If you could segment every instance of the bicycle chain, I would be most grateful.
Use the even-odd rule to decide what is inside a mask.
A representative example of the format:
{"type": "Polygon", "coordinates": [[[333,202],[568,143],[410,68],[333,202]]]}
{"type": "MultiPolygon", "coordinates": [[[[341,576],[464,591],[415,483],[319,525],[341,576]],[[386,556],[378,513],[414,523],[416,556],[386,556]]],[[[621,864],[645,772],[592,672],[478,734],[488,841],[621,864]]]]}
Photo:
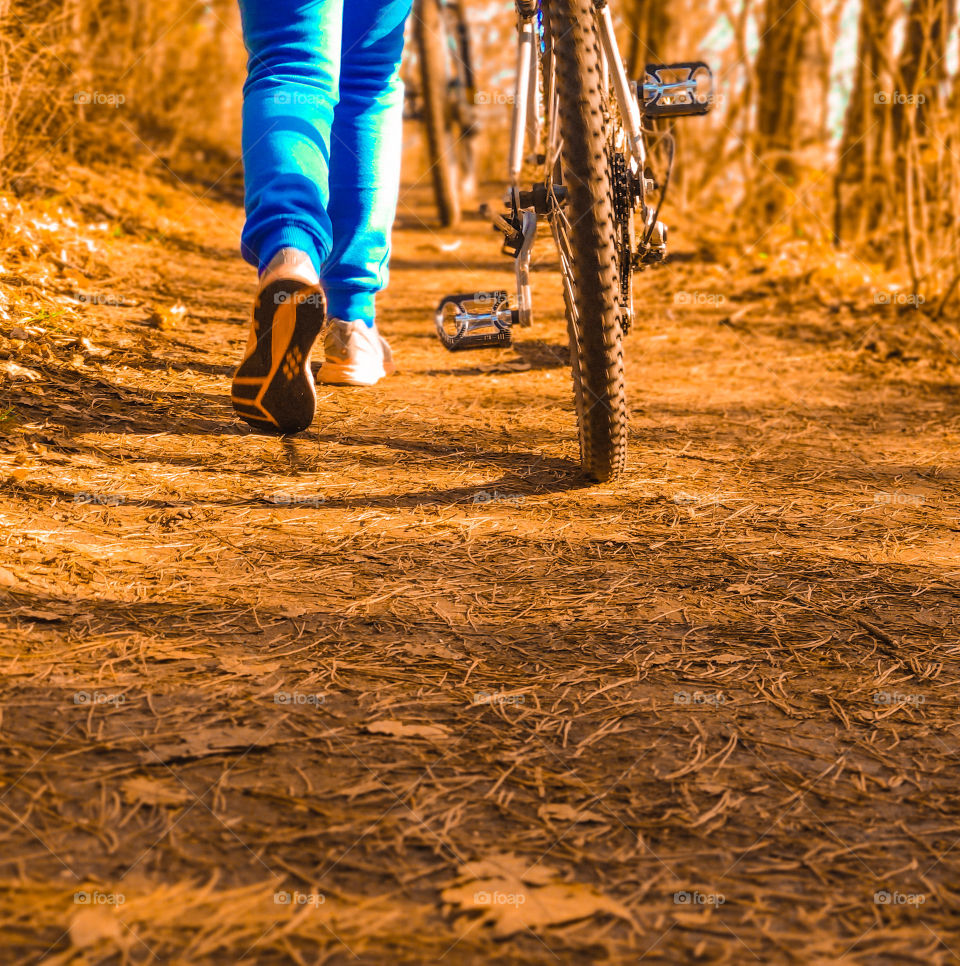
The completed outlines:
{"type": "Polygon", "coordinates": [[[621,321],[623,333],[628,334],[632,320],[631,295],[633,253],[631,247],[630,220],[633,208],[632,190],[626,156],[619,152],[610,152],[610,176],[613,199],[614,218],[617,236],[616,240],[619,262],[620,290],[620,303],[623,311],[621,321]]]}

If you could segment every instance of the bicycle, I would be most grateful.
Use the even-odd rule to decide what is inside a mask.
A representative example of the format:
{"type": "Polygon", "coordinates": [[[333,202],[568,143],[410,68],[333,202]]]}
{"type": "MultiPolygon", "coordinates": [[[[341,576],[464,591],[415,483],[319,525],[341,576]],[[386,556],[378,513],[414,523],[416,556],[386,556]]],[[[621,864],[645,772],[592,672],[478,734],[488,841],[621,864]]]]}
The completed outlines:
{"type": "Polygon", "coordinates": [[[409,95],[405,117],[423,122],[430,172],[439,219],[443,227],[455,227],[461,220],[463,199],[472,196],[476,189],[476,172],[473,143],[478,131],[475,104],[475,86],[471,38],[464,5],[460,0],[416,0],[413,10],[413,29],[417,55],[417,82],[406,84],[409,95]]]}
{"type": "Polygon", "coordinates": [[[529,271],[538,220],[547,219],[559,256],[568,333],[582,468],[594,481],[605,482],[622,475],[627,453],[627,415],[622,342],[633,320],[632,273],[666,258],[667,229],[659,217],[674,161],[671,132],[653,130],[648,120],[708,113],[712,102],[712,72],[700,61],[647,66],[643,80],[628,80],[618,48],[608,0],[516,0],[518,27],[517,63],[508,166],[507,211],[494,219],[504,236],[503,252],[514,258],[518,305],[511,308],[506,290],[445,296],[435,312],[435,327],[442,342],[450,351],[510,345],[512,327],[532,324],[529,271]],[[663,146],[667,168],[662,183],[656,182],[649,164],[651,138],[663,146]],[[520,187],[523,174],[537,173],[531,188],[520,187]]]}

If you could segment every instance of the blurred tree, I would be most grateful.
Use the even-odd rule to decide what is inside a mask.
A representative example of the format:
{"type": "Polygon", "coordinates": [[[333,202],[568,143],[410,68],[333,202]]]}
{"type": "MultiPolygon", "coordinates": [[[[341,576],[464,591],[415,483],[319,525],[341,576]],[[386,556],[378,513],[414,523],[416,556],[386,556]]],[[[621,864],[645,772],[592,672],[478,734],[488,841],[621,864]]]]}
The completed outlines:
{"type": "Polygon", "coordinates": [[[661,62],[665,58],[664,51],[671,26],[671,18],[669,0],[631,0],[626,6],[625,20],[629,31],[629,39],[626,56],[628,76],[635,78],[641,77],[646,63],[661,62]]]}
{"type": "Polygon", "coordinates": [[[946,94],[947,71],[946,60],[948,38],[956,15],[955,4],[944,0],[912,0],[908,11],[904,39],[897,66],[896,77],[898,88],[894,93],[892,105],[894,135],[899,143],[906,135],[914,123],[918,131],[924,128],[924,117],[946,94]]]}
{"type": "Polygon", "coordinates": [[[834,239],[837,243],[848,231],[861,240],[882,222],[884,208],[889,198],[887,184],[891,167],[889,156],[884,157],[885,144],[889,147],[891,113],[889,103],[891,92],[884,90],[884,75],[890,81],[888,66],[891,60],[890,41],[893,12],[889,0],[862,0],[858,22],[857,53],[851,93],[846,112],[834,186],[834,239]]]}
{"type": "Polygon", "coordinates": [[[761,39],[756,64],[756,113],[755,152],[760,168],[756,177],[762,188],[760,200],[767,218],[775,218],[787,204],[805,166],[821,163],[827,140],[827,95],[829,87],[832,47],[822,0],[765,0],[761,29],[761,39]]]}
{"type": "Polygon", "coordinates": [[[896,86],[891,103],[895,166],[904,188],[897,195],[904,250],[914,292],[920,294],[923,287],[937,294],[945,283],[944,266],[950,262],[955,268],[958,258],[956,236],[956,167],[954,153],[947,141],[955,141],[952,120],[947,110],[949,98],[949,77],[946,67],[947,41],[956,16],[954,3],[947,0],[912,0],[907,12],[904,39],[896,66],[896,86]]]}

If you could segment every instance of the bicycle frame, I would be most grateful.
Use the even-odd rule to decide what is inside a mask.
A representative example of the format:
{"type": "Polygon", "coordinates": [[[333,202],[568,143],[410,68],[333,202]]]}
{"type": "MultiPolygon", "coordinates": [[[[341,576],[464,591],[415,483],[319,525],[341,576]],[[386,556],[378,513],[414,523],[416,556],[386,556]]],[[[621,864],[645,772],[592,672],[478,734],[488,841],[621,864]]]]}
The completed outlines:
{"type": "MultiPolygon", "coordinates": [[[[543,45],[543,33],[539,23],[539,4],[536,16],[522,17],[519,29],[517,61],[508,166],[511,185],[518,189],[524,157],[524,148],[527,141],[536,145],[539,138],[539,90],[538,77],[539,55],[543,45]]],[[[646,153],[641,116],[634,86],[627,77],[617,43],[611,12],[605,0],[596,0],[594,6],[598,21],[597,25],[607,70],[625,128],[629,151],[642,171],[646,163],[646,153]]]]}
{"type": "MultiPolygon", "coordinates": [[[[517,56],[508,160],[508,171],[515,207],[519,209],[520,178],[529,145],[536,151],[540,138],[540,58],[553,53],[545,48],[539,2],[534,10],[521,11],[518,33],[517,56]]],[[[606,0],[596,0],[594,5],[607,74],[612,87],[624,126],[628,149],[641,173],[646,164],[646,152],[641,117],[634,86],[628,81],[618,47],[612,17],[606,0]]],[[[516,257],[515,268],[518,306],[514,322],[524,326],[532,324],[532,303],[529,274],[537,219],[536,213],[524,210],[522,217],[523,242],[516,257]]],[[[552,91],[544,91],[544,104],[552,103],[552,91]]],[[[543,69],[545,84],[551,71],[543,69]]],[[[642,176],[640,202],[644,204],[642,176]]]]}
{"type": "MultiPolygon", "coordinates": [[[[516,63],[507,164],[509,187],[505,200],[510,210],[506,216],[494,215],[494,225],[505,234],[504,251],[514,257],[518,307],[511,309],[505,291],[446,296],[435,312],[435,326],[442,341],[451,350],[509,344],[512,325],[532,325],[530,267],[539,216],[546,216],[558,248],[568,305],[576,306],[575,294],[570,287],[570,257],[562,236],[564,186],[551,183],[550,172],[560,157],[559,122],[554,86],[553,47],[544,31],[541,0],[516,0],[518,23],[516,63]],[[521,179],[527,162],[545,165],[548,176],[530,190],[521,190],[521,179]],[[542,127],[545,122],[551,142],[540,156],[542,127]],[[449,319],[456,329],[451,335],[444,327],[449,319]]],[[[666,251],[666,228],[658,219],[669,175],[669,170],[655,207],[647,206],[648,194],[659,187],[646,176],[648,156],[644,118],[706,113],[711,105],[700,81],[713,78],[707,65],[697,61],[670,65],[648,65],[642,82],[628,79],[617,43],[612,13],[606,0],[593,0],[593,11],[610,106],[616,105],[619,115],[617,150],[629,168],[629,205],[641,214],[640,243],[624,255],[629,261],[628,272],[647,263],[662,260],[666,251]]],[[[628,330],[631,308],[623,330],[628,330]]]]}

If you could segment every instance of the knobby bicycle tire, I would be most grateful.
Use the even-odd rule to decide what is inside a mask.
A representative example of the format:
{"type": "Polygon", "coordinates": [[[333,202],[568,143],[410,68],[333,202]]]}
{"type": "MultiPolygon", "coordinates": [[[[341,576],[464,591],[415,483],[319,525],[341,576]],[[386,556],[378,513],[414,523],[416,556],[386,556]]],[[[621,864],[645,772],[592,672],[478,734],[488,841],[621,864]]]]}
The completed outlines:
{"type": "Polygon", "coordinates": [[[592,0],[542,0],[552,49],[562,147],[560,158],[563,182],[567,189],[566,219],[568,223],[574,306],[567,297],[567,313],[582,468],[595,481],[605,482],[620,476],[625,466],[627,443],[627,415],[623,358],[618,259],[604,107],[605,84],[592,0]]]}

